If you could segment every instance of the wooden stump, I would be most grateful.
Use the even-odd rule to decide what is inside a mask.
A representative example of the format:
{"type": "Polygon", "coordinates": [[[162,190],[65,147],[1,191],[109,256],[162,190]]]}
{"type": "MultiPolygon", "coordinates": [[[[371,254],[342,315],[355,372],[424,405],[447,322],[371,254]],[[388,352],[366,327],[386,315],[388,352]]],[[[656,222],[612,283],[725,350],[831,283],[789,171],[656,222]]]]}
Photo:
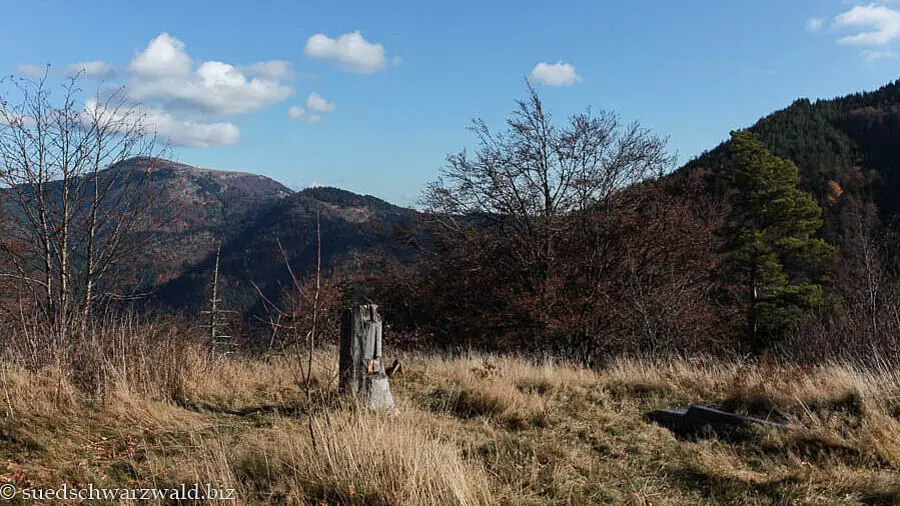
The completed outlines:
{"type": "Polygon", "coordinates": [[[339,390],[344,395],[357,396],[368,409],[394,409],[394,403],[389,387],[388,379],[382,359],[382,321],[377,309],[377,305],[368,304],[358,306],[345,311],[342,316],[339,358],[339,390]]]}

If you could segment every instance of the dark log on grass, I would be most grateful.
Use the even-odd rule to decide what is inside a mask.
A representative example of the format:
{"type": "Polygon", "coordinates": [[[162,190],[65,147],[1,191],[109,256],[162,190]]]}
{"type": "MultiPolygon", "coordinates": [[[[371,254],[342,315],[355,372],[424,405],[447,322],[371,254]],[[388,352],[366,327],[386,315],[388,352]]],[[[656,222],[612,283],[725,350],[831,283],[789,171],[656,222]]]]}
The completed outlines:
{"type": "Polygon", "coordinates": [[[745,435],[751,427],[756,426],[767,427],[780,430],[788,429],[787,425],[719,410],[705,406],[694,405],[686,409],[669,409],[650,412],[646,415],[647,419],[670,429],[677,434],[685,436],[694,436],[706,434],[710,432],[719,436],[738,436],[745,435]]]}
{"type": "Polygon", "coordinates": [[[363,405],[371,409],[394,409],[394,403],[389,386],[388,379],[382,359],[382,321],[377,309],[377,305],[368,304],[354,307],[345,311],[342,317],[339,359],[339,389],[342,394],[358,397],[363,405]]]}

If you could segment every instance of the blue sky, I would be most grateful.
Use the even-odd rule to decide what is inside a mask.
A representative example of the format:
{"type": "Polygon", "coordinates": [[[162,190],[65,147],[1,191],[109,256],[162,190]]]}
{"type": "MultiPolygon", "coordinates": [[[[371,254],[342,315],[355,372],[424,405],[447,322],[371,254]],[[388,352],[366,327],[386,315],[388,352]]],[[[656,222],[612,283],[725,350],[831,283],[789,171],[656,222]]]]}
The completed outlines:
{"type": "MultiPolygon", "coordinates": [[[[73,63],[96,80],[123,85],[133,100],[152,112],[149,116],[173,140],[176,160],[200,166],[262,173],[297,188],[316,183],[372,194],[400,204],[410,204],[436,175],[447,153],[473,144],[466,128],[474,115],[499,128],[524,90],[523,78],[528,74],[558,120],[585,107],[611,110],[667,136],[681,163],[724,140],[732,129],[744,127],[799,97],[827,98],[882,86],[900,75],[900,2],[853,3],[846,0],[736,1],[711,0],[602,2],[490,1],[314,1],[296,2],[180,1],[130,2],[33,0],[4,6],[6,48],[0,52],[0,74],[28,74],[34,65],[51,64],[51,75],[62,76],[73,63]]],[[[82,86],[91,90],[97,86],[88,78],[82,86]]]]}

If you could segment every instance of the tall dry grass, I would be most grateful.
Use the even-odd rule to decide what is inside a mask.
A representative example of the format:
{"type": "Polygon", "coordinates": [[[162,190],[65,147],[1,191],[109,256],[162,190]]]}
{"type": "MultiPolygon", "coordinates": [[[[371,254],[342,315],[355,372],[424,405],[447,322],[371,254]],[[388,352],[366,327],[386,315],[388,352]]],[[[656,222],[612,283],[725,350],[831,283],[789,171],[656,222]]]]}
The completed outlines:
{"type": "Polygon", "coordinates": [[[24,486],[92,483],[98,486],[172,487],[185,483],[209,483],[236,491],[239,504],[545,504],[686,504],[731,502],[757,504],[801,502],[879,504],[900,501],[900,373],[888,367],[865,368],[849,363],[812,367],[699,360],[618,360],[602,370],[589,370],[568,364],[489,355],[469,357],[401,356],[405,371],[391,380],[398,411],[373,414],[336,395],[336,349],[318,349],[313,361],[314,388],[309,397],[283,356],[216,356],[178,325],[142,325],[134,320],[110,325],[81,342],[61,348],[53,359],[37,362],[7,345],[0,368],[0,457],[9,463],[0,478],[24,486]],[[785,432],[761,431],[748,441],[684,440],[643,419],[648,410],[701,402],[793,425],[785,432]]]}
{"type": "Polygon", "coordinates": [[[180,480],[214,481],[240,490],[245,501],[257,504],[285,503],[300,504],[324,502],[346,504],[488,504],[488,480],[482,468],[462,456],[455,445],[454,436],[423,425],[423,420],[417,415],[369,415],[356,411],[340,413],[328,418],[318,417],[311,422],[311,429],[304,423],[285,419],[270,427],[261,428],[229,445],[207,444],[199,454],[199,460],[176,471],[180,480]]]}

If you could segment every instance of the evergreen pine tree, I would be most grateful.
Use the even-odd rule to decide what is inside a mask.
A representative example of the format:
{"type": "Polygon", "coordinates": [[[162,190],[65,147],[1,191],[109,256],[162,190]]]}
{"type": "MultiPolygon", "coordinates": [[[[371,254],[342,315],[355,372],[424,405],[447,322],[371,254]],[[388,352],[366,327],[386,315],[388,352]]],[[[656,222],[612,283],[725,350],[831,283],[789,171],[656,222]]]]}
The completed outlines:
{"type": "Polygon", "coordinates": [[[773,156],[754,133],[742,131],[733,133],[731,146],[734,164],[727,176],[731,191],[728,220],[723,228],[728,280],[738,287],[747,305],[747,323],[751,346],[757,351],[770,345],[790,326],[801,322],[811,308],[822,305],[825,299],[818,277],[819,266],[835,251],[825,241],[815,236],[822,224],[822,210],[811,195],[798,188],[799,179],[798,168],[793,162],[773,156]]]}

